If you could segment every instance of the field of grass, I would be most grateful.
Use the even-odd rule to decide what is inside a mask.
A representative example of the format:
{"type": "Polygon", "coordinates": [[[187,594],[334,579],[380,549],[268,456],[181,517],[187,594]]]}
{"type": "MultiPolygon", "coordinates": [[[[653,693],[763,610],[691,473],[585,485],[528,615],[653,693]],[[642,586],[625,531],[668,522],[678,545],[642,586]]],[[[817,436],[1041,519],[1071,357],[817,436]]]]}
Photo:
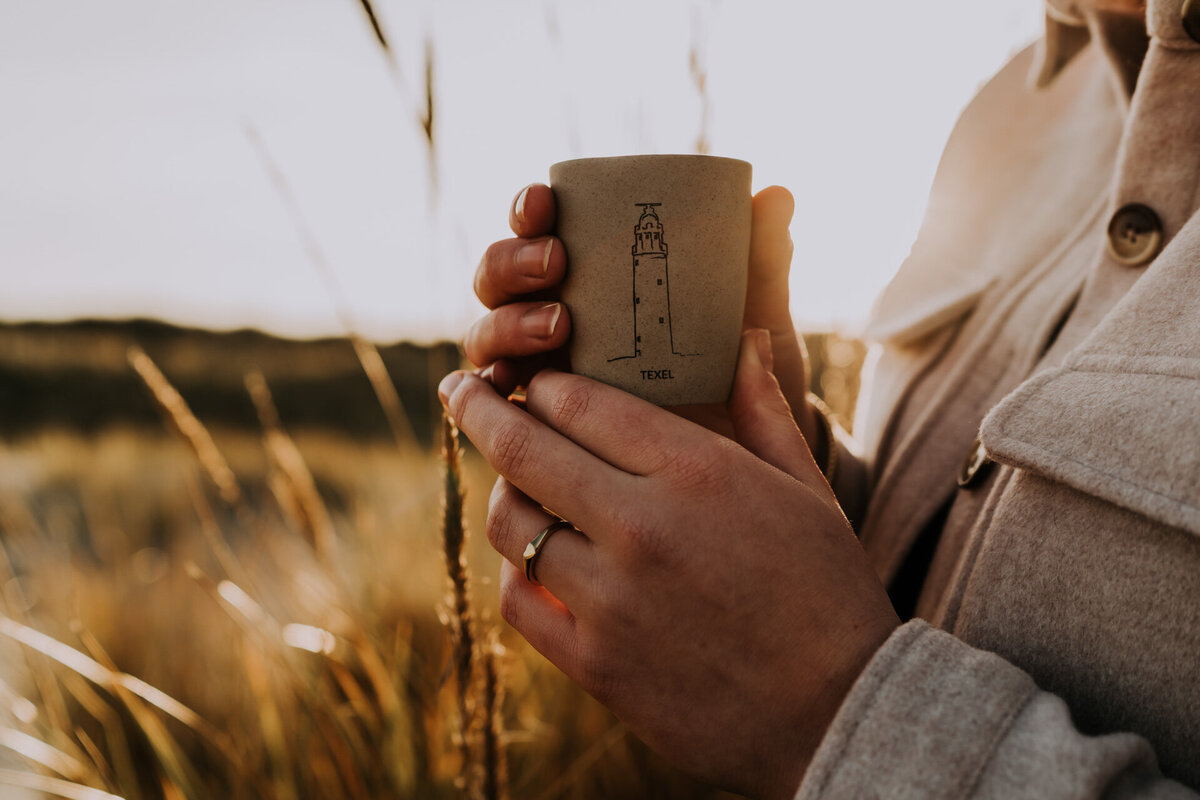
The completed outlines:
{"type": "MultiPolygon", "coordinates": [[[[432,383],[447,367],[444,349],[421,365],[395,363],[395,351],[382,350],[414,437],[405,440],[377,407],[369,425],[339,429],[347,414],[362,416],[372,385],[359,373],[333,365],[358,362],[347,342],[310,349],[257,339],[257,351],[181,334],[172,346],[135,336],[149,354],[130,367],[121,330],[52,347],[54,339],[79,332],[46,330],[0,352],[0,401],[20,386],[24,396],[0,408],[23,408],[23,427],[8,417],[0,449],[0,797],[177,798],[724,797],[670,769],[498,620],[492,582],[499,562],[481,534],[493,473],[469,447],[450,469],[439,446],[432,383]],[[90,396],[121,410],[121,398],[143,410],[124,416],[111,410],[93,425],[70,425],[73,412],[86,417],[90,396]],[[194,418],[171,395],[166,382],[178,385],[185,402],[198,386],[194,418]],[[38,418],[37,391],[66,409],[38,418]],[[69,375],[88,388],[63,398],[69,375]],[[124,381],[127,389],[104,395],[105,381],[124,381]],[[144,410],[162,406],[151,425],[144,410]]],[[[811,337],[816,385],[848,419],[863,352],[858,343],[833,337],[811,337]]]]}

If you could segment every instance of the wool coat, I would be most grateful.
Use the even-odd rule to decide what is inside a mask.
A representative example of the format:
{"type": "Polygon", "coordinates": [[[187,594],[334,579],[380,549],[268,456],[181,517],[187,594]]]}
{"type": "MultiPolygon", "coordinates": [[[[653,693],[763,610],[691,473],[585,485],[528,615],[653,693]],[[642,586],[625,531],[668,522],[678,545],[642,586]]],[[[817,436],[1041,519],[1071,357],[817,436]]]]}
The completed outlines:
{"type": "Polygon", "coordinates": [[[889,584],[924,545],[913,617],[886,640],[849,693],[798,789],[797,798],[1196,797],[1200,787],[1200,213],[1200,1],[1149,0],[1145,15],[1107,10],[1096,0],[1049,0],[1044,39],[1013,58],[964,111],[946,147],[914,249],[875,306],[867,332],[880,343],[860,419],[861,458],[843,441],[836,490],[876,571],[889,584]]]}

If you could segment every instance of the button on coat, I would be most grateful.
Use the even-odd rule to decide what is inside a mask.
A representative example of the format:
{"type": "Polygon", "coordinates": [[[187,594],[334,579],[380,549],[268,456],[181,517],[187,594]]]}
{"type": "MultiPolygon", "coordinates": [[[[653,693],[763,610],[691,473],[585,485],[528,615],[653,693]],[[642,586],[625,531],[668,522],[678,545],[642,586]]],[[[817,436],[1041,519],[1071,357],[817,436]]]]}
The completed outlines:
{"type": "Polygon", "coordinates": [[[1185,31],[1195,42],[1200,43],[1200,0],[1186,0],[1181,11],[1182,24],[1185,31]]]}
{"type": "Polygon", "coordinates": [[[1145,204],[1132,203],[1121,208],[1113,216],[1108,229],[1108,252],[1118,263],[1132,267],[1142,266],[1151,261],[1157,254],[1161,246],[1163,235],[1161,221],[1155,212],[1145,204]]]}

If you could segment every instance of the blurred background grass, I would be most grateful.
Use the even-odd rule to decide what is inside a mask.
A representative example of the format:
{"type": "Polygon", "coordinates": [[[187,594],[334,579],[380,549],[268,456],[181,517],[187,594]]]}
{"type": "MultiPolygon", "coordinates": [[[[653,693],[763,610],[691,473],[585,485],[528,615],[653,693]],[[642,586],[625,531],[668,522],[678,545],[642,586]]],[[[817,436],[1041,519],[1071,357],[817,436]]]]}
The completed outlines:
{"type": "MultiPolygon", "coordinates": [[[[647,751],[614,719],[499,622],[492,582],[499,562],[481,534],[494,473],[468,448],[461,458],[472,662],[459,671],[454,648],[464,625],[448,584],[441,522],[447,476],[440,446],[436,381],[459,362],[454,344],[380,346],[413,438],[398,442],[349,340],[291,341],[253,332],[218,334],[150,322],[0,325],[0,578],[4,615],[0,648],[0,783],[31,787],[17,797],[58,796],[68,782],[129,798],[648,797],[723,797],[679,774],[647,751]],[[168,422],[126,357],[133,345],[178,389],[204,429],[189,430],[184,409],[168,422]],[[183,426],[193,444],[169,431],[183,426]],[[212,453],[195,440],[211,435],[212,453]],[[162,691],[169,702],[128,676],[162,691]]],[[[849,427],[864,350],[860,342],[831,334],[806,335],[816,387],[849,427]]]]}

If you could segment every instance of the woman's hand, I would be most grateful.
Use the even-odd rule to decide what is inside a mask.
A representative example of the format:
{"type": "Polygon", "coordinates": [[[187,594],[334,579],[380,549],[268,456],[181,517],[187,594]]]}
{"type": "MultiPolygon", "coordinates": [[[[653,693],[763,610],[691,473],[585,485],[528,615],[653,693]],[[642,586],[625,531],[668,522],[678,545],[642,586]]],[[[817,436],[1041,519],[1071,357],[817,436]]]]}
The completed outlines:
{"type": "MultiPolygon", "coordinates": [[[[567,270],[565,248],[552,234],[557,213],[552,189],[542,184],[530,184],[517,195],[510,210],[509,225],[517,237],[491,244],[477,268],[474,284],[476,294],[490,312],[470,328],[463,344],[468,359],[478,367],[491,369],[487,376],[501,393],[507,395],[546,365],[566,367],[562,349],[570,336],[570,313],[558,300],[558,288],[567,270]]],[[[765,328],[770,332],[779,383],[800,427],[824,464],[826,443],[820,434],[815,414],[807,400],[808,384],[807,358],[790,316],[788,278],[793,248],[788,229],[794,208],[792,196],[785,188],[772,185],[753,197],[749,273],[743,329],[765,328]]],[[[720,425],[708,414],[696,409],[688,415],[715,428],[720,425]]]]}
{"type": "Polygon", "coordinates": [[[466,356],[475,366],[490,369],[488,377],[500,393],[508,395],[519,385],[525,385],[537,371],[548,364],[565,367],[563,348],[570,335],[571,319],[565,307],[558,299],[558,291],[566,270],[565,251],[560,241],[552,235],[555,222],[555,202],[551,188],[542,184],[530,184],[515,197],[509,216],[509,225],[518,238],[497,241],[488,247],[477,269],[473,285],[476,295],[490,311],[470,328],[463,343],[466,356]]]}
{"type": "Polygon", "coordinates": [[[455,420],[501,475],[490,501],[487,537],[506,559],[501,578],[501,613],[532,645],[616,713],[644,740],[684,769],[715,783],[762,797],[790,797],[846,693],[875,650],[898,623],[890,603],[811,456],[771,371],[770,339],[763,330],[744,335],[729,413],[739,444],[610,386],[548,369],[531,380],[524,412],[479,377],[458,372],[446,377],[439,391],[455,420]],[[554,520],[544,505],[580,529],[555,532],[536,559],[537,586],[523,576],[523,551],[531,539],[554,520]]]}

